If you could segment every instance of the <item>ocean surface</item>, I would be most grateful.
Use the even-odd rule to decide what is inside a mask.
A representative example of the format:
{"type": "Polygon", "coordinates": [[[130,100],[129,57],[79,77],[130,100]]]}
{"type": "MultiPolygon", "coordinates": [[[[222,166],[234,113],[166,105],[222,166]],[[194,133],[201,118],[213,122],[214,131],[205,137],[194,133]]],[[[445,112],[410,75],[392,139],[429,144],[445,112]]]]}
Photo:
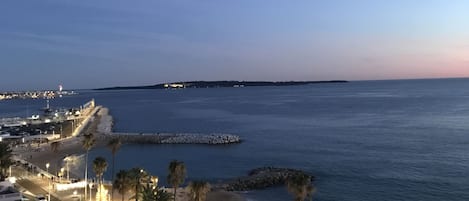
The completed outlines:
{"type": "MultiPolygon", "coordinates": [[[[50,105],[67,107],[79,105],[94,97],[99,105],[107,106],[115,119],[114,131],[127,132],[169,132],[230,133],[239,135],[245,140],[241,144],[222,146],[190,145],[126,145],[118,152],[116,170],[140,166],[164,180],[167,174],[167,166],[170,160],[177,159],[185,162],[188,170],[188,180],[205,179],[215,182],[246,174],[250,169],[263,166],[276,166],[302,169],[316,175],[316,201],[427,201],[432,200],[469,201],[469,79],[437,79],[432,80],[360,81],[341,84],[325,84],[285,87],[262,87],[165,90],[100,91],[81,91],[78,96],[54,99],[50,105]]],[[[38,113],[37,109],[45,106],[45,100],[0,101],[0,116],[24,116],[38,113]]],[[[270,201],[292,200],[284,186],[260,191],[242,192],[249,200],[270,201]]],[[[91,158],[101,155],[111,159],[109,150],[102,148],[93,150],[91,158]]]]}

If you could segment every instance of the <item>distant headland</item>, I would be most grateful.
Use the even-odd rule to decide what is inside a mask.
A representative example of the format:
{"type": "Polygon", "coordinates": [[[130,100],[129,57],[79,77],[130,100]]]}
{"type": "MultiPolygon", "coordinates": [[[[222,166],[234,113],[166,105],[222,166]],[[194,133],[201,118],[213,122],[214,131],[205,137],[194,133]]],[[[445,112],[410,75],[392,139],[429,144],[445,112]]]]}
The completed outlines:
{"type": "Polygon", "coordinates": [[[328,81],[283,81],[279,82],[261,81],[199,81],[179,82],[158,84],[154,85],[140,86],[125,86],[117,87],[99,88],[93,90],[120,90],[143,89],[155,89],[188,88],[210,88],[233,87],[237,88],[240,87],[267,86],[292,86],[313,84],[334,83],[344,83],[349,82],[344,80],[332,80],[328,81]]]}

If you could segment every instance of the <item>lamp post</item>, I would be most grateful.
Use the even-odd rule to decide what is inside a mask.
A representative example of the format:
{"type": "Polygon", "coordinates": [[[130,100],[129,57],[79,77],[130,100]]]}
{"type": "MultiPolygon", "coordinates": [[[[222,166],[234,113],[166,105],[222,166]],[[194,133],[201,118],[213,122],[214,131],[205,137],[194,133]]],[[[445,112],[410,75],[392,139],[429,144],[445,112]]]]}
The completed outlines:
{"type": "Polygon", "coordinates": [[[48,181],[48,201],[50,201],[50,181],[51,179],[49,177],[49,171],[50,163],[46,163],[46,168],[48,176],[47,175],[48,181]]]}
{"type": "Polygon", "coordinates": [[[93,183],[90,182],[88,185],[89,185],[89,190],[90,188],[89,195],[90,193],[89,201],[92,201],[92,189],[93,183]]]}
{"type": "Polygon", "coordinates": [[[64,169],[63,166],[60,170],[60,180],[61,182],[64,175],[64,169]]]}
{"type": "Polygon", "coordinates": [[[151,181],[153,184],[153,189],[156,189],[158,185],[158,177],[156,176],[152,176],[151,181]]]}
{"type": "Polygon", "coordinates": [[[69,162],[68,160],[66,164],[67,170],[67,180],[70,181],[70,173],[69,162]]]}
{"type": "Polygon", "coordinates": [[[70,168],[69,166],[72,161],[73,163],[75,159],[71,156],[66,156],[64,160],[66,165],[66,169],[65,169],[67,172],[67,180],[70,181],[70,168]]]}

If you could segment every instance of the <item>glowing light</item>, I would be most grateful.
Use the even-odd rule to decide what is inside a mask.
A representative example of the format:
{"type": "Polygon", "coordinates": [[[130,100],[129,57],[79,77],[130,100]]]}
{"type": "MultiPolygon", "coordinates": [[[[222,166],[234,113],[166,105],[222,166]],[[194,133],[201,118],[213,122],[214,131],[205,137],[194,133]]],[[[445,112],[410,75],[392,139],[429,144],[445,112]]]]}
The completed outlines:
{"type": "Polygon", "coordinates": [[[108,196],[108,190],[104,187],[105,186],[101,184],[98,188],[97,190],[96,197],[96,201],[107,201],[109,199],[108,196]]]}
{"type": "Polygon", "coordinates": [[[56,190],[59,191],[65,191],[74,189],[83,188],[86,186],[86,183],[83,181],[74,183],[67,184],[63,184],[59,183],[55,184],[56,190]]]}
{"type": "Polygon", "coordinates": [[[13,184],[15,184],[17,179],[15,178],[17,177],[8,177],[8,181],[13,184]]]}

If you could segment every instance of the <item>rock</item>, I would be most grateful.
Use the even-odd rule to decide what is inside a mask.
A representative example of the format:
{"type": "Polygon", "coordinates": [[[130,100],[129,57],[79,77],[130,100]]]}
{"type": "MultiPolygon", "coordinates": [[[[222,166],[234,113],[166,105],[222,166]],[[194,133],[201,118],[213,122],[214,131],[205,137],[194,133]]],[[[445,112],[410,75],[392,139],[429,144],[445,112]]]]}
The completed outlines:
{"type": "Polygon", "coordinates": [[[177,134],[165,133],[147,134],[141,133],[137,134],[121,133],[115,133],[110,135],[106,135],[107,138],[118,138],[124,143],[129,143],[152,144],[207,144],[212,145],[241,143],[240,137],[235,135],[229,134],[193,134],[183,133],[177,134]]]}
{"type": "Polygon", "coordinates": [[[273,186],[284,185],[287,179],[292,176],[298,174],[305,174],[310,175],[313,179],[314,177],[307,173],[303,171],[294,169],[286,168],[266,167],[257,168],[249,171],[248,176],[236,178],[226,183],[218,184],[213,187],[216,188],[223,189],[229,191],[245,191],[258,189],[262,189],[273,186]]]}

